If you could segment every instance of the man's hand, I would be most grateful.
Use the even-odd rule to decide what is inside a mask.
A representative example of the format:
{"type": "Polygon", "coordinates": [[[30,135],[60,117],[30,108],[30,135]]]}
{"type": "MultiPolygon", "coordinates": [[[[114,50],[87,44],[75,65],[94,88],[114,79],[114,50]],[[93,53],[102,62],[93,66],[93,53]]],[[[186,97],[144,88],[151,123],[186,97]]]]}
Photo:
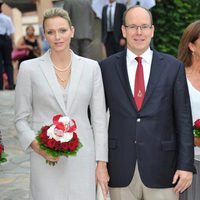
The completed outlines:
{"type": "Polygon", "coordinates": [[[188,171],[178,170],[177,170],[173,178],[173,183],[174,185],[177,181],[176,187],[175,185],[174,190],[176,193],[181,193],[191,185],[192,181],[193,173],[188,171]]]}

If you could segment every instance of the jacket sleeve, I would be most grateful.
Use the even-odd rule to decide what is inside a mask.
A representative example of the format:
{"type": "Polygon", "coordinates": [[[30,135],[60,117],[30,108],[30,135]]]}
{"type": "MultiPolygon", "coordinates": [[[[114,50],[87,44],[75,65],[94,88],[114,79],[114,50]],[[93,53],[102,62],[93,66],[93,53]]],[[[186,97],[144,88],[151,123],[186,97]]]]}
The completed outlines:
{"type": "Polygon", "coordinates": [[[28,122],[30,115],[31,117],[32,111],[32,99],[31,78],[31,74],[30,67],[26,66],[24,62],[21,63],[18,75],[16,87],[15,92],[15,123],[18,134],[19,139],[21,144],[24,151],[29,149],[29,147],[32,142],[35,138],[35,133],[31,128],[28,122]]]}
{"type": "Polygon", "coordinates": [[[108,139],[107,124],[107,120],[105,104],[105,99],[104,90],[101,73],[99,65],[97,65],[96,67],[95,65],[95,70],[93,76],[93,91],[91,100],[90,105],[91,115],[91,119],[94,135],[96,154],[96,160],[104,161],[108,162],[108,139]]]}
{"type": "Polygon", "coordinates": [[[194,165],[194,143],[192,125],[192,118],[190,100],[189,95],[186,78],[185,73],[184,67],[181,63],[179,70],[175,83],[174,92],[174,103],[175,123],[178,141],[178,156],[177,169],[182,170],[195,172],[194,165]]]}

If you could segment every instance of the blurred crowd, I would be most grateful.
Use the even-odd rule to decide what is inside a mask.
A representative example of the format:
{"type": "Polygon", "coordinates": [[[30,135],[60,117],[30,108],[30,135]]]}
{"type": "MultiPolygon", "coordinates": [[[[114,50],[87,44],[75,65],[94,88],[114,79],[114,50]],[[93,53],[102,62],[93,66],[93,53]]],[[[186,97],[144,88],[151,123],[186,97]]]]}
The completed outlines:
{"type": "MultiPolygon", "coordinates": [[[[54,6],[62,7],[67,10],[72,21],[72,23],[75,28],[75,34],[71,42],[71,49],[76,53],[81,56],[95,59],[92,54],[93,50],[92,42],[95,40],[95,19],[99,19],[101,22],[101,32],[98,36],[100,41],[99,46],[101,50],[102,58],[109,56],[114,53],[123,50],[126,44],[125,40],[122,35],[121,29],[123,13],[127,8],[138,3],[147,8],[155,7],[155,0],[148,1],[144,0],[137,1],[133,0],[104,0],[100,1],[96,0],[91,1],[89,0],[66,0],[64,1],[58,1],[54,6]],[[109,4],[114,4],[110,10],[109,4]],[[81,14],[84,10],[84,15],[81,14]]],[[[0,21],[3,21],[4,26],[0,28],[0,78],[0,90],[7,89],[11,90],[15,88],[18,70],[22,61],[34,58],[39,56],[46,52],[49,48],[49,46],[43,34],[43,29],[41,25],[39,27],[39,35],[36,35],[34,26],[28,25],[25,30],[25,34],[19,38],[17,42],[14,41],[15,28],[11,18],[4,14],[0,9],[0,21]]],[[[0,8],[4,4],[3,0],[0,0],[0,8]]]]}

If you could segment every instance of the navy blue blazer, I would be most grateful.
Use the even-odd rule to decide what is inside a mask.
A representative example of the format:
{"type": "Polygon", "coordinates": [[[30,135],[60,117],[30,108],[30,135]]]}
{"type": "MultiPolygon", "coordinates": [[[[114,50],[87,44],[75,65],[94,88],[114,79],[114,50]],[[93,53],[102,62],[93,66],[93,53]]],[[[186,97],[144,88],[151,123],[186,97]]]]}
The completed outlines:
{"type": "Polygon", "coordinates": [[[194,146],[192,130],[192,120],[189,96],[183,63],[171,56],[153,50],[153,57],[150,75],[145,96],[141,110],[138,113],[130,86],[127,72],[126,61],[126,49],[100,62],[103,78],[105,90],[107,106],[110,112],[109,131],[109,160],[108,167],[110,178],[109,186],[114,187],[124,187],[129,185],[133,177],[136,161],[137,161],[141,179],[146,186],[152,188],[166,188],[173,187],[172,180],[176,170],[194,171],[194,167],[193,163],[194,157],[194,146]]]}

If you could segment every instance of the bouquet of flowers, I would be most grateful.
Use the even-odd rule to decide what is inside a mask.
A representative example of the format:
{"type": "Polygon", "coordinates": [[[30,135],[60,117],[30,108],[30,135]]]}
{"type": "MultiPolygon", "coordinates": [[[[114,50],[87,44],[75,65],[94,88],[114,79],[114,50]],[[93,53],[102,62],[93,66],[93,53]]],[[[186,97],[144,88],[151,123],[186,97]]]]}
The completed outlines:
{"type": "MultiPolygon", "coordinates": [[[[53,124],[44,126],[41,128],[36,137],[37,140],[41,149],[45,150],[46,152],[54,157],[64,156],[68,157],[69,156],[75,156],[80,148],[82,147],[82,145],[76,133],[75,132],[77,127],[75,121],[66,116],[63,116],[59,114],[53,117],[53,124]]],[[[58,162],[46,161],[49,165],[54,165],[58,162]]]]}
{"type": "Polygon", "coordinates": [[[195,146],[199,146],[200,148],[200,119],[197,119],[194,123],[193,129],[194,139],[195,146]]]}
{"type": "Polygon", "coordinates": [[[0,133],[0,164],[7,161],[6,156],[7,158],[7,155],[4,151],[4,147],[2,143],[1,132],[0,133]]]}

